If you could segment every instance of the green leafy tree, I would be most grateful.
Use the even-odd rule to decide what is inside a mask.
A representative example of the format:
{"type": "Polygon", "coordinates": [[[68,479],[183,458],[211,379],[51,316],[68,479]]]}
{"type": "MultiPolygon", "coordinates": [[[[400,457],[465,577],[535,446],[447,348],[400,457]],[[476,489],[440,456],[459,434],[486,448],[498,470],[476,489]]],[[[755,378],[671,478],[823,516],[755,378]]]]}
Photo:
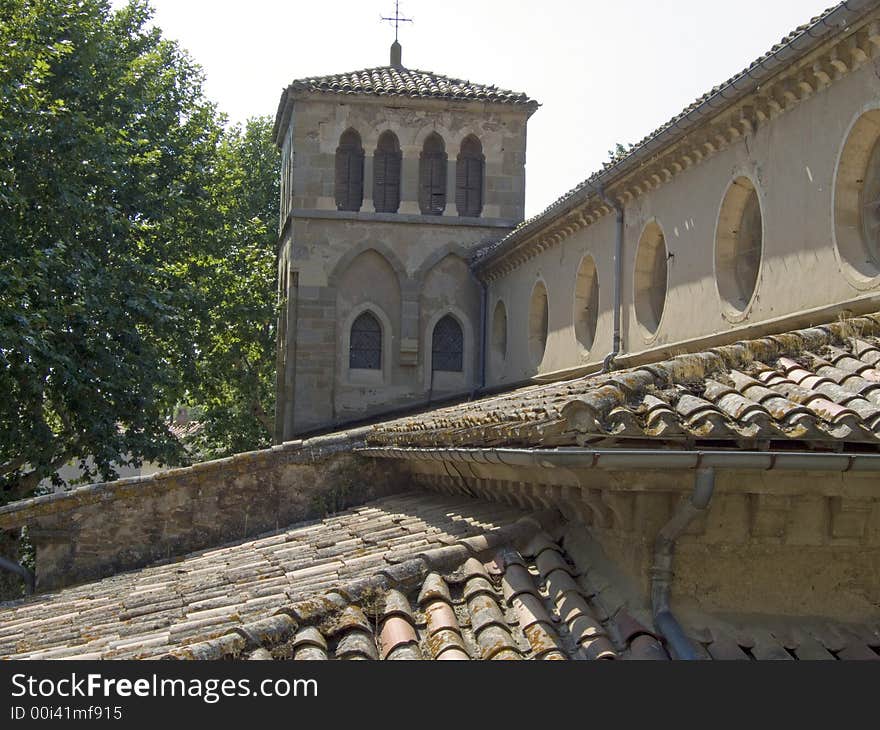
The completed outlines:
{"type": "Polygon", "coordinates": [[[273,427],[276,320],[276,225],[279,202],[279,157],[272,140],[272,121],[268,116],[250,119],[242,130],[238,125],[227,131],[219,147],[217,164],[211,187],[211,208],[216,214],[215,227],[201,238],[203,247],[189,263],[186,277],[197,284],[202,310],[194,322],[193,336],[198,353],[195,376],[189,397],[202,426],[190,443],[201,457],[216,457],[270,445],[273,427]]]}
{"type": "Polygon", "coordinates": [[[183,458],[180,446],[166,427],[166,417],[197,377],[197,351],[192,332],[203,289],[181,278],[192,260],[192,243],[217,220],[210,207],[217,193],[213,178],[222,133],[215,110],[202,96],[200,69],[176,46],[147,25],[151,13],[146,3],[136,0],[114,13],[105,0],[0,0],[0,393],[0,502],[28,495],[39,481],[72,458],[91,460],[86,473],[112,479],[115,464],[151,460],[174,463],[183,458]]]}

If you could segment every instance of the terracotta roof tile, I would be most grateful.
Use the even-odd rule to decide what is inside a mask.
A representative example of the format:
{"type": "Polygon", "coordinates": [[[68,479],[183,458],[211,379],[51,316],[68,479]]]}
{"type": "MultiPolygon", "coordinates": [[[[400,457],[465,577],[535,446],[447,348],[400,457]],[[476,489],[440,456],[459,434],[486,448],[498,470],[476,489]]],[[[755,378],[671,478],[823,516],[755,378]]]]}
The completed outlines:
{"type": "MultiPolygon", "coordinates": [[[[222,565],[262,565],[250,552],[258,548],[265,562],[272,563],[272,548],[302,539],[313,545],[344,523],[350,525],[354,511],[322,520],[325,531],[294,526],[283,532],[291,540],[279,543],[258,538],[161,565],[10,604],[0,605],[0,654],[25,658],[91,657],[96,658],[170,657],[203,659],[392,660],[517,660],[668,659],[663,643],[643,621],[644,609],[629,609],[613,579],[593,565],[579,566],[553,536],[559,515],[529,513],[482,501],[417,494],[381,499],[372,506],[386,513],[410,513],[405,522],[416,537],[426,526],[412,516],[432,515],[430,526],[445,533],[450,521],[472,526],[466,535],[491,534],[488,551],[476,555],[460,543],[425,552],[416,545],[409,560],[383,567],[361,566],[349,574],[337,566],[340,576],[321,594],[310,594],[312,583],[290,582],[286,591],[252,603],[253,585],[226,582],[222,565]],[[174,595],[169,605],[153,604],[157,611],[135,618],[124,618],[120,608],[126,600],[143,607],[165,595],[174,595]],[[216,574],[206,581],[203,569],[217,559],[216,574]]],[[[769,620],[766,625],[735,625],[727,619],[702,627],[683,625],[706,658],[878,658],[880,630],[873,626],[847,626],[818,621],[769,620]]],[[[349,527],[351,538],[361,540],[358,529],[349,527]]]]}
{"type": "Polygon", "coordinates": [[[524,94],[497,87],[449,77],[431,72],[396,66],[384,66],[337,74],[310,77],[293,81],[287,90],[291,92],[314,92],[349,95],[392,96],[425,99],[438,99],[452,101],[477,101],[508,104],[538,106],[536,102],[524,94]]]}
{"type": "Polygon", "coordinates": [[[772,441],[793,446],[850,443],[880,445],[880,370],[873,367],[880,359],[880,312],[840,322],[734,344],[611,373],[521,388],[494,396],[375,425],[366,440],[371,447],[524,446],[545,447],[621,442],[633,439],[681,443],[707,441],[732,443],[772,441]],[[547,424],[556,424],[548,437],[547,424]]]}

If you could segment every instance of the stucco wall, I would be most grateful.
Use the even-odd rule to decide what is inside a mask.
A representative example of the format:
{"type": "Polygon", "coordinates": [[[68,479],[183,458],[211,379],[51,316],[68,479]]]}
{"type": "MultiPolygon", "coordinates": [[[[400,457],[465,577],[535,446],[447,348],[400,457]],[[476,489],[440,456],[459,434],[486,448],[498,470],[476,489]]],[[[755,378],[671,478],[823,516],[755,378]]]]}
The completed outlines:
{"type": "MultiPolygon", "coordinates": [[[[704,338],[729,341],[762,331],[780,331],[795,323],[810,324],[835,315],[832,310],[811,315],[810,311],[847,306],[856,311],[876,310],[880,291],[880,269],[865,277],[853,274],[853,265],[840,257],[836,244],[840,227],[854,224],[833,214],[837,170],[845,141],[856,119],[868,109],[880,107],[880,63],[875,59],[844,75],[768,120],[662,183],[634,197],[625,196],[625,232],[622,262],[622,324],[623,354],[633,358],[662,348],[667,352],[704,338]],[[742,314],[727,306],[716,285],[715,234],[722,202],[734,178],[745,176],[757,190],[763,221],[763,250],[755,294],[742,314]],[[650,223],[657,223],[664,233],[669,257],[667,267],[668,288],[662,318],[656,333],[650,333],[638,322],[635,311],[634,274],[639,238],[650,223]]],[[[493,312],[499,299],[506,304],[508,321],[508,355],[504,363],[490,360],[489,381],[492,385],[579,366],[597,366],[611,349],[613,260],[616,228],[613,211],[490,282],[488,312],[493,312]],[[584,255],[593,256],[598,271],[599,309],[595,341],[588,353],[578,344],[574,332],[576,275],[584,255]],[[549,335],[544,358],[535,365],[527,347],[529,294],[537,281],[546,283],[549,302],[549,335]]],[[[874,139],[880,130],[872,123],[874,139]]]]}

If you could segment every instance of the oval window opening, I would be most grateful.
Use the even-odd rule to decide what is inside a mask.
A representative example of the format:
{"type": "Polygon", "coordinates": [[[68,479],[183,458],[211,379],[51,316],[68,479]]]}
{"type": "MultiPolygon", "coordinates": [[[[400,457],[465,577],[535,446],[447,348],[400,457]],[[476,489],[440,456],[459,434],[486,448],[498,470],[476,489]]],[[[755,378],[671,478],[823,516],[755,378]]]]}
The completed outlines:
{"type": "Polygon", "coordinates": [[[595,337],[598,318],[599,292],[598,276],[595,262],[590,255],[584,257],[578,272],[575,286],[574,309],[573,317],[576,339],[583,349],[588,351],[592,348],[595,337]]]}
{"type": "Polygon", "coordinates": [[[880,110],[872,110],[862,115],[854,125],[847,138],[838,167],[835,185],[834,218],[837,249],[845,274],[857,284],[870,283],[880,274],[880,110]]]}
{"type": "Polygon", "coordinates": [[[548,335],[548,299],[545,285],[539,281],[534,287],[530,301],[529,316],[529,349],[533,365],[537,367],[543,359],[548,335]]]}
{"type": "Polygon", "coordinates": [[[663,315],[667,291],[667,251],[663,233],[658,224],[652,222],[647,225],[639,241],[636,259],[634,277],[635,312],[637,321],[650,336],[656,333],[663,315]]]}
{"type": "Polygon", "coordinates": [[[738,315],[746,311],[753,297],[757,284],[763,249],[763,225],[760,203],[756,189],[748,178],[740,177],[731,184],[722,203],[716,234],[715,259],[716,281],[719,293],[730,314],[738,315]]]}

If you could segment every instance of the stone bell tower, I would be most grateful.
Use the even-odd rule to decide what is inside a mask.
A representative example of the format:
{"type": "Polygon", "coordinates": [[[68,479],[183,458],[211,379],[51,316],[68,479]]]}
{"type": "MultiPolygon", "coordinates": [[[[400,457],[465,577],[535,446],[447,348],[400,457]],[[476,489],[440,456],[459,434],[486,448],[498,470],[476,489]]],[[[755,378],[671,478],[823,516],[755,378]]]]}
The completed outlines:
{"type": "Polygon", "coordinates": [[[526,124],[539,105],[524,94],[403,66],[401,44],[395,39],[387,66],[293,81],[282,93],[273,132],[282,156],[279,246],[279,316],[276,421],[276,441],[474,390],[483,379],[483,290],[468,265],[475,247],[501,238],[524,219],[526,124]]]}

